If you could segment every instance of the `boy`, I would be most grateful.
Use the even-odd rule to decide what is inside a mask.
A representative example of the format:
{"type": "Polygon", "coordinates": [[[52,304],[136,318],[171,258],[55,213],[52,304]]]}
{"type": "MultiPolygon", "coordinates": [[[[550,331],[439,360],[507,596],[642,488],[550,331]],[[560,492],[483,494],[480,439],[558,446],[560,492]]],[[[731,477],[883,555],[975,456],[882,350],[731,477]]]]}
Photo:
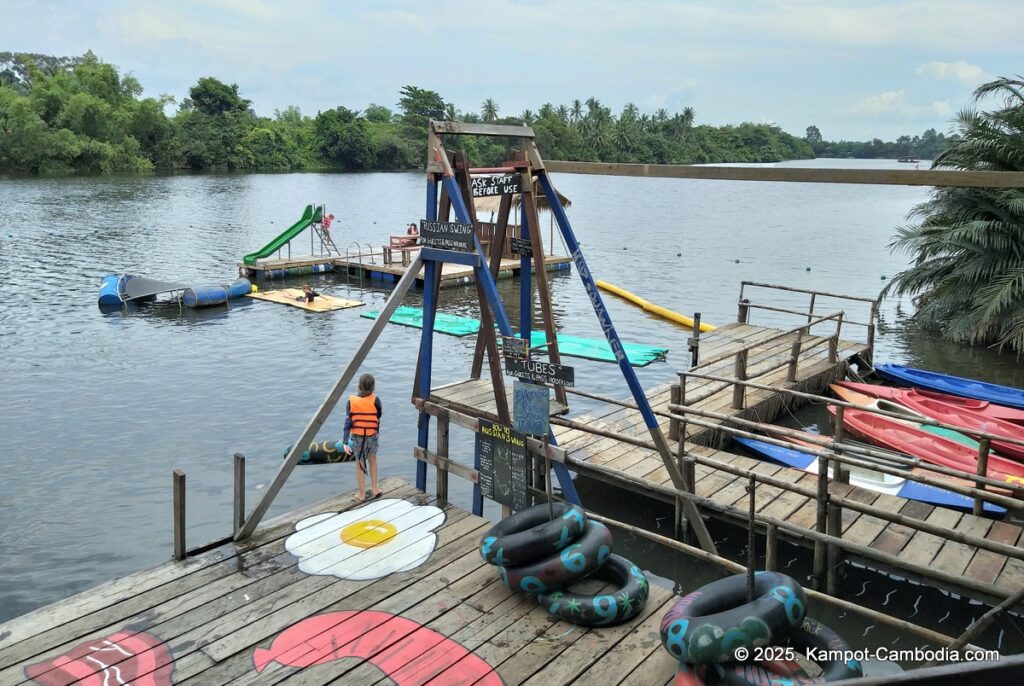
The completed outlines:
{"type": "Polygon", "coordinates": [[[350,396],[346,406],[346,416],[343,439],[345,454],[356,456],[356,471],[358,491],[355,500],[362,502],[366,500],[365,477],[368,462],[371,481],[372,497],[377,498],[383,494],[378,485],[377,468],[377,456],[379,427],[382,408],[379,398],[374,395],[375,379],[372,374],[363,374],[358,381],[358,395],[350,396]]]}

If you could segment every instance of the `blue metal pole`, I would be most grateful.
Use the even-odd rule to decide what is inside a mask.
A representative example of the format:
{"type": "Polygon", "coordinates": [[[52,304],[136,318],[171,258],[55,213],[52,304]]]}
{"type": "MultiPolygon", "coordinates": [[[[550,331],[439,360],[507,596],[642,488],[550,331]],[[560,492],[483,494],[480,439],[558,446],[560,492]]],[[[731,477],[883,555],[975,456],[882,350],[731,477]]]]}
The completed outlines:
{"type": "MultiPolygon", "coordinates": [[[[432,341],[436,305],[434,294],[434,284],[438,276],[440,264],[432,260],[425,263],[424,296],[424,312],[420,351],[420,371],[418,396],[425,400],[429,398],[431,389],[432,341]]],[[[430,415],[421,410],[418,422],[418,446],[424,450],[428,449],[429,437],[430,415]]],[[[426,463],[417,459],[416,472],[416,486],[419,491],[426,491],[426,463]]]]}
{"type": "MultiPolygon", "coordinates": [[[[532,318],[532,277],[531,258],[527,255],[520,255],[520,307],[521,311],[520,322],[520,336],[526,341],[528,346],[531,340],[532,318]]],[[[525,212],[521,212],[521,239],[530,241],[530,227],[528,221],[528,217],[525,212]]]]}
{"type": "Polygon", "coordinates": [[[541,185],[548,200],[550,211],[553,213],[598,319],[629,388],[647,427],[652,430],[657,428],[658,424],[633,368],[629,362],[605,305],[563,209],[546,173],[539,174],[541,185]]]}
{"type": "Polygon", "coordinates": [[[425,218],[429,221],[435,221],[437,217],[438,205],[438,185],[436,179],[432,178],[427,180],[426,209],[425,218]]]}

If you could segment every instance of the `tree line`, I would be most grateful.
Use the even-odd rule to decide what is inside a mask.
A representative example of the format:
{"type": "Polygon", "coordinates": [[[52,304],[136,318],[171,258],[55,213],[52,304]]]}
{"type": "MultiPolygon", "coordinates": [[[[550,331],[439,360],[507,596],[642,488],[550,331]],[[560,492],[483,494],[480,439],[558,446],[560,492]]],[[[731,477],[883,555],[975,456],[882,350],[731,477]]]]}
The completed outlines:
{"type": "MultiPolygon", "coordinates": [[[[8,52],[0,54],[0,172],[47,174],[170,171],[178,169],[276,171],[331,170],[351,171],[419,169],[425,161],[426,124],[429,118],[531,125],[547,159],[679,164],[727,162],[772,162],[830,153],[811,139],[792,136],[774,125],[749,123],[717,127],[696,123],[693,107],[673,114],[662,108],[648,115],[629,103],[617,115],[594,97],[556,106],[548,102],[537,109],[504,116],[495,100],[486,99],[478,111],[461,111],[434,91],[410,85],[401,88],[396,109],[372,103],[359,111],[340,106],[308,116],[292,105],[269,117],[257,116],[237,86],[211,77],[201,77],[180,102],[171,96],[143,97],[141,83],[89,52],[79,58],[8,52]]],[[[496,164],[506,159],[511,140],[467,138],[458,141],[476,163],[496,164]]]]}
{"type": "Polygon", "coordinates": [[[882,158],[895,159],[907,156],[912,156],[927,160],[935,160],[952,143],[960,139],[959,133],[953,133],[948,137],[932,128],[927,129],[921,136],[902,135],[894,141],[887,142],[877,138],[865,142],[855,141],[825,141],[817,126],[811,125],[806,130],[805,139],[811,146],[816,157],[839,158],[860,158],[869,159],[882,158]]]}

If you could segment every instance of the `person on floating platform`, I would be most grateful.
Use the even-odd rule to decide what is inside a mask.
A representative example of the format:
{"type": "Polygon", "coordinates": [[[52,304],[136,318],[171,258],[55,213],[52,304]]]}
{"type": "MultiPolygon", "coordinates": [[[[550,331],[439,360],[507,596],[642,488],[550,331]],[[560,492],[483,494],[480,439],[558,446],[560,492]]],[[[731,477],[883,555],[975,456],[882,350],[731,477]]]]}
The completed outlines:
{"type": "Polygon", "coordinates": [[[358,394],[349,397],[346,407],[343,441],[345,453],[356,457],[356,473],[358,490],[355,499],[360,502],[366,500],[365,477],[368,468],[370,474],[372,494],[373,499],[383,494],[378,484],[377,458],[379,429],[382,407],[380,400],[374,395],[375,379],[372,374],[363,374],[358,381],[358,394]]]}
{"type": "Polygon", "coordinates": [[[313,302],[315,298],[321,295],[320,293],[312,289],[309,284],[304,284],[302,287],[302,295],[296,298],[299,302],[304,301],[307,303],[313,302]]]}

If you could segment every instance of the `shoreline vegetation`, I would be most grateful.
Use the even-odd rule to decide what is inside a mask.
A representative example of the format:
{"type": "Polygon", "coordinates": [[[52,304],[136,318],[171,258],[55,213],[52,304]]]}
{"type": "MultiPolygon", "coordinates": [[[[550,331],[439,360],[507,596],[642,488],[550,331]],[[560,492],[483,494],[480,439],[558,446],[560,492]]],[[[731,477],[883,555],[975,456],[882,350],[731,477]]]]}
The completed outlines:
{"type": "MultiPolygon", "coordinates": [[[[295,106],[275,111],[273,118],[257,116],[235,84],[226,84],[213,77],[201,77],[180,102],[170,95],[144,97],[141,83],[89,52],[77,58],[0,51],[0,173],[45,175],[170,172],[188,170],[271,172],[310,171],[393,171],[421,169],[428,118],[531,125],[548,159],[673,164],[760,163],[819,157],[896,158],[907,154],[933,160],[950,142],[931,128],[919,137],[903,136],[895,142],[827,142],[813,124],[800,139],[771,124],[744,123],[717,127],[696,123],[692,106],[674,114],[662,108],[648,115],[630,102],[617,116],[594,97],[503,116],[498,103],[488,97],[477,112],[461,111],[436,92],[410,85],[401,88],[396,110],[372,102],[360,111],[340,106],[307,117],[295,106]]],[[[505,161],[510,140],[469,137],[461,140],[470,158],[488,166],[505,161]]]]}

